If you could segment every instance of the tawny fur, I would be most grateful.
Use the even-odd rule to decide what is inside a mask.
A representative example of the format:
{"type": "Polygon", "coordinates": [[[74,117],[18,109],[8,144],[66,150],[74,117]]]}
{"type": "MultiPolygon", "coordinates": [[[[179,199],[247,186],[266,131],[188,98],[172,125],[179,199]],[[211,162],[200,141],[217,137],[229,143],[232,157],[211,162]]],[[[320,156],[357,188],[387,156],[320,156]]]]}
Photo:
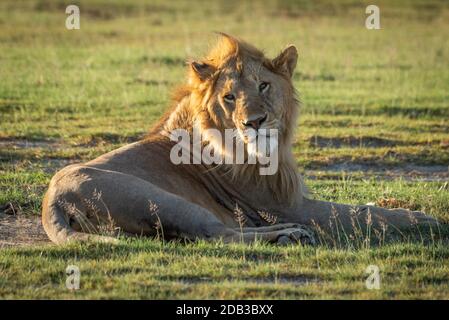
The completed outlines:
{"type": "MultiPolygon", "coordinates": [[[[313,226],[330,233],[335,225],[349,234],[354,231],[354,218],[361,227],[391,225],[397,228],[409,227],[411,223],[436,224],[436,220],[421,213],[399,209],[391,210],[366,206],[352,206],[308,199],[292,153],[292,143],[298,110],[298,99],[291,80],[298,56],[295,46],[288,46],[275,59],[269,59],[258,49],[229,35],[222,34],[217,44],[203,60],[189,63],[187,84],[176,90],[172,106],[143,140],[120,148],[83,164],[72,165],[61,170],[53,177],[43,202],[42,221],[49,238],[56,243],[65,243],[69,241],[115,241],[110,235],[99,234],[105,222],[111,231],[129,235],[160,236],[167,238],[197,239],[251,242],[258,239],[275,243],[314,243],[313,235],[305,226],[313,226]],[[170,160],[170,150],[175,144],[167,137],[173,129],[184,129],[191,132],[195,128],[205,129],[214,128],[222,132],[226,129],[244,130],[247,119],[264,116],[262,126],[279,130],[279,170],[273,175],[259,175],[259,164],[221,165],[189,164],[175,165],[170,160]],[[233,103],[222,100],[230,91],[235,99],[233,103]],[[262,82],[270,84],[264,92],[259,88],[262,82]],[[237,207],[239,212],[237,222],[235,212],[237,207]]],[[[202,143],[212,145],[217,152],[229,152],[212,138],[202,143]]]]}

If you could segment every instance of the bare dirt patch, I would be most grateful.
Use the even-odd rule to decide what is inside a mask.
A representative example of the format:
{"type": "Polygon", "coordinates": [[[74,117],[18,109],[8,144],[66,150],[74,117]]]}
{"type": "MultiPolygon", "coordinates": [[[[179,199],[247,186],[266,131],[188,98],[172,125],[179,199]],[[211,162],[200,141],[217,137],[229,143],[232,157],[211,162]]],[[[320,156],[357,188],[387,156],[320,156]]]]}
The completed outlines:
{"type": "Polygon", "coordinates": [[[368,147],[374,148],[383,147],[390,147],[397,146],[401,144],[401,142],[393,140],[369,136],[365,137],[356,137],[352,136],[344,137],[330,137],[314,136],[309,139],[309,146],[317,148],[334,148],[351,147],[349,148],[368,147]]]}
{"type": "Polygon", "coordinates": [[[100,133],[92,134],[90,136],[85,138],[85,140],[78,143],[77,146],[80,147],[89,147],[102,146],[112,144],[118,144],[131,143],[140,140],[144,134],[138,134],[130,136],[125,136],[115,133],[105,132],[100,133]]]}
{"type": "Polygon", "coordinates": [[[264,278],[260,277],[246,278],[235,278],[215,279],[207,277],[182,277],[178,278],[174,277],[162,277],[159,279],[166,281],[176,281],[187,285],[207,283],[221,282],[225,281],[234,282],[234,281],[239,282],[243,281],[246,282],[258,284],[271,284],[275,283],[282,284],[303,285],[307,285],[311,283],[315,283],[320,282],[320,279],[302,276],[284,276],[282,277],[275,277],[277,278],[270,277],[264,278]]]}
{"type": "Polygon", "coordinates": [[[52,150],[62,148],[62,143],[58,141],[54,140],[32,140],[13,138],[0,138],[0,148],[19,149],[35,148],[48,149],[52,150]]]}
{"type": "Polygon", "coordinates": [[[364,178],[376,177],[388,180],[400,178],[410,181],[440,181],[444,182],[449,180],[449,166],[441,165],[409,165],[389,167],[365,164],[347,163],[343,163],[339,164],[333,164],[321,167],[315,170],[306,170],[305,175],[310,179],[331,179],[333,175],[337,180],[341,177],[334,174],[339,173],[347,173],[356,177],[358,173],[364,178]]]}
{"type": "Polygon", "coordinates": [[[27,215],[13,215],[5,214],[0,212],[0,248],[9,247],[33,245],[46,244],[51,243],[42,227],[39,216],[27,215]]]}

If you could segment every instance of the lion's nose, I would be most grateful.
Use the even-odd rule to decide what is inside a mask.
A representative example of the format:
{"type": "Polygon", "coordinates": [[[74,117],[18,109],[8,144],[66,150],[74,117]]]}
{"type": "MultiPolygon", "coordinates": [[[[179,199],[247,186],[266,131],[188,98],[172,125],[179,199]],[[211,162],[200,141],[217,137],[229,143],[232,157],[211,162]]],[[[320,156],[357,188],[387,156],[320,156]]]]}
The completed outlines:
{"type": "Polygon", "coordinates": [[[259,116],[259,115],[251,119],[251,118],[244,121],[243,120],[243,125],[246,127],[256,129],[254,130],[258,130],[263,123],[264,122],[265,122],[267,118],[267,114],[266,114],[259,116]]]}

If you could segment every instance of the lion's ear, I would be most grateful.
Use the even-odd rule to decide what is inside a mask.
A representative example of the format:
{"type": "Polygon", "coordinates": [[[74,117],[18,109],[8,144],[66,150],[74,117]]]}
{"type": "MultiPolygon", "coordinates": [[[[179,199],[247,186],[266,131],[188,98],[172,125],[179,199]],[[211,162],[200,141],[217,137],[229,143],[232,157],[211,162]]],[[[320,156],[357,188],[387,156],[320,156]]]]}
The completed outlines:
{"type": "Polygon", "coordinates": [[[283,73],[284,73],[290,77],[292,77],[294,70],[296,66],[298,57],[298,53],[296,47],[293,45],[288,45],[272,62],[275,67],[276,68],[283,73]]]}
{"type": "Polygon", "coordinates": [[[215,67],[206,63],[193,61],[194,62],[190,62],[190,71],[191,69],[190,76],[191,80],[204,81],[208,79],[213,75],[215,71],[215,67]]]}

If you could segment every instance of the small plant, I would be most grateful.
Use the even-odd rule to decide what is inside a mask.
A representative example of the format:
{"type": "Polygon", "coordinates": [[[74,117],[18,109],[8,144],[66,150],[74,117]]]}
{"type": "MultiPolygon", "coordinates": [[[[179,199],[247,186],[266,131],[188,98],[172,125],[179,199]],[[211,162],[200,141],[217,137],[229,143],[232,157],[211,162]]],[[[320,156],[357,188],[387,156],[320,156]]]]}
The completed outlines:
{"type": "Polygon", "coordinates": [[[148,200],[148,206],[150,213],[151,216],[156,216],[156,221],[154,225],[157,235],[157,239],[160,240],[164,241],[165,237],[164,236],[164,232],[163,227],[159,214],[159,207],[156,203],[151,200],[148,200]]]}
{"type": "Polygon", "coordinates": [[[247,219],[243,211],[238,205],[237,202],[233,212],[234,214],[234,218],[235,220],[239,225],[241,236],[241,242],[243,242],[243,228],[245,224],[247,221],[247,219]]]}
{"type": "Polygon", "coordinates": [[[69,216],[70,220],[74,223],[78,224],[82,232],[93,234],[116,237],[120,236],[120,228],[116,226],[111,214],[107,206],[102,199],[102,193],[94,189],[93,194],[91,199],[83,199],[83,203],[87,210],[81,211],[75,204],[64,201],[59,201],[58,203],[61,207],[69,216]],[[96,202],[100,202],[108,216],[104,218],[96,203],[96,202]]]}
{"type": "Polygon", "coordinates": [[[257,211],[259,215],[263,220],[271,225],[272,225],[276,224],[277,220],[277,216],[273,215],[266,211],[260,210],[261,211],[257,211]]]}

